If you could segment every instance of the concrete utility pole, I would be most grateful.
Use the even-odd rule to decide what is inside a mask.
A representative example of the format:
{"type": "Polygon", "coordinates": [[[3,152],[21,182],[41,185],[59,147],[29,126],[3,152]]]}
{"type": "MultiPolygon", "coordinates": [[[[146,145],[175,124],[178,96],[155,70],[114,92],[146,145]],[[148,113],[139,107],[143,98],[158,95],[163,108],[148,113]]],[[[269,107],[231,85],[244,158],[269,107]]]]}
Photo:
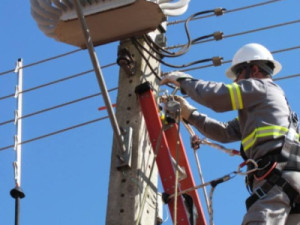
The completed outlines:
{"type": "MultiPolygon", "coordinates": [[[[127,59],[133,59],[135,63],[125,69],[120,67],[119,86],[117,101],[116,115],[119,126],[127,131],[130,126],[132,129],[132,140],[131,163],[130,167],[122,166],[122,161],[117,158],[120,152],[114,138],[112,151],[110,177],[106,221],[106,225],[154,225],[158,224],[157,219],[157,181],[157,169],[155,164],[150,180],[149,175],[153,165],[154,156],[145,125],[145,122],[139,106],[138,100],[135,93],[135,87],[144,82],[148,81],[152,83],[155,93],[157,93],[159,88],[158,81],[145,62],[141,57],[139,53],[130,40],[120,41],[119,54],[127,54],[127,59]]],[[[148,62],[157,73],[160,74],[160,67],[159,62],[150,57],[145,51],[142,51],[146,57],[148,62]]],[[[125,63],[121,59],[118,64],[125,63]]],[[[141,40],[139,40],[145,47],[145,43],[141,40]]]]}

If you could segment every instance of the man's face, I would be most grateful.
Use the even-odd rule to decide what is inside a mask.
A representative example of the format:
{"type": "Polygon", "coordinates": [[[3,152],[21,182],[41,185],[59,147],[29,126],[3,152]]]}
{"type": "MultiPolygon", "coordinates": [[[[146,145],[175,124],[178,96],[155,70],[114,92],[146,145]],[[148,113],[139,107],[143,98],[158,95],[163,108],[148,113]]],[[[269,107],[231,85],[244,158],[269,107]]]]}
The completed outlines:
{"type": "Polygon", "coordinates": [[[237,73],[236,78],[234,81],[234,82],[238,82],[240,80],[245,79],[246,75],[246,69],[243,69],[237,73]]]}

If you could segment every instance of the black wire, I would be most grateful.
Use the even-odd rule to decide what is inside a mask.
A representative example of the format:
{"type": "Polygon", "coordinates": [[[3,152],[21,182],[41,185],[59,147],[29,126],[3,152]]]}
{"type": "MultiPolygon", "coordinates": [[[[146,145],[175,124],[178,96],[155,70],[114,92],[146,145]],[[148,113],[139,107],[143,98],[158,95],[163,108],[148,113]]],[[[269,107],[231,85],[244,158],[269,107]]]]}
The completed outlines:
{"type": "Polygon", "coordinates": [[[167,63],[159,58],[153,54],[147,49],[137,40],[133,38],[134,42],[146,52],[152,57],[158,61],[162,64],[169,67],[176,68],[183,68],[187,67],[200,63],[209,62],[207,61],[212,61],[212,59],[211,58],[207,59],[204,59],[191,62],[187,64],[179,65],[175,65],[167,63]]]}
{"type": "MultiPolygon", "coordinates": [[[[92,120],[82,123],[74,125],[70,127],[66,127],[66,128],[49,133],[30,139],[24,141],[18,144],[21,145],[32,142],[48,137],[59,134],[59,133],[63,133],[69,130],[75,129],[90,124],[109,118],[110,117],[106,116],[104,117],[103,117],[92,120]]],[[[0,148],[0,151],[9,149],[14,147],[14,145],[9,145],[0,148]]]]}
{"type": "MultiPolygon", "coordinates": [[[[46,112],[69,105],[92,98],[98,96],[102,94],[101,92],[94,94],[77,99],[67,102],[47,108],[31,113],[24,115],[18,119],[24,119],[30,117],[46,112]]],[[[11,123],[15,121],[15,119],[9,119],[11,120],[4,121],[0,123],[0,126],[2,126],[6,124],[11,123]]],[[[110,92],[114,91],[118,89],[118,87],[114,88],[112,88],[107,91],[110,92]]]]}
{"type": "MultiPolygon", "coordinates": [[[[226,12],[226,14],[234,12],[241,11],[251,8],[258,7],[273,3],[278,2],[283,0],[271,0],[269,1],[268,1],[252,5],[250,5],[243,7],[238,8],[230,10],[228,10],[224,11],[224,15],[226,12]]],[[[175,21],[172,21],[167,23],[168,26],[173,25],[174,25],[185,22],[185,20],[179,20],[175,21]]],[[[209,15],[193,18],[193,20],[197,20],[206,18],[211,17],[216,15],[214,14],[210,14],[212,15],[209,15]]]]}
{"type": "MultiPolygon", "coordinates": [[[[22,69],[33,66],[39,64],[52,60],[59,58],[64,57],[71,54],[81,51],[83,49],[78,49],[65,53],[52,57],[47,58],[30,64],[25,65],[19,68],[22,69]]],[[[0,76],[3,75],[8,74],[12,72],[14,72],[15,69],[10,69],[10,70],[2,72],[0,72],[0,76]]]]}
{"type": "MultiPolygon", "coordinates": [[[[291,21],[283,23],[272,25],[255,29],[245,31],[237,33],[227,35],[223,35],[223,39],[228,38],[230,38],[247,34],[252,33],[258,32],[266,30],[272,29],[289,25],[293,24],[300,23],[300,22],[299,18],[298,20],[291,21]]],[[[200,44],[216,40],[214,38],[210,38],[212,39],[203,40],[192,43],[195,44],[200,44]]],[[[181,48],[186,45],[184,44],[179,44],[181,45],[177,45],[166,47],[166,49],[170,49],[181,48]]]]}
{"type": "Polygon", "coordinates": [[[132,38],[131,40],[134,46],[139,53],[140,55],[146,63],[148,67],[149,67],[151,71],[155,76],[158,80],[161,80],[160,76],[158,74],[154,69],[151,64],[150,64],[148,59],[146,57],[142,52],[138,46],[137,47],[137,42],[139,42],[135,39],[137,38],[132,38]]]}
{"type": "Polygon", "coordinates": [[[191,40],[190,31],[189,33],[188,23],[195,17],[200,15],[214,12],[214,10],[208,10],[199,12],[193,14],[185,20],[185,26],[184,26],[187,38],[187,44],[184,44],[180,50],[176,52],[171,52],[165,49],[158,45],[147,35],[145,35],[143,36],[146,42],[150,48],[162,57],[177,57],[182,55],[188,52],[191,46],[195,40],[203,40],[204,39],[213,36],[211,35],[207,35],[200,37],[199,37],[194,40],[191,40]]]}

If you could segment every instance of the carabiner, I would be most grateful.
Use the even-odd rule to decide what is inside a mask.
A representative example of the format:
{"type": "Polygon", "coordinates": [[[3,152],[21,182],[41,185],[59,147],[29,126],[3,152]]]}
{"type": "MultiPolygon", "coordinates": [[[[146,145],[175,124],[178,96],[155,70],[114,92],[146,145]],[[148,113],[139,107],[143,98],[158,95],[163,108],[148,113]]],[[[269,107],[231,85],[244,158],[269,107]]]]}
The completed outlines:
{"type": "Polygon", "coordinates": [[[247,175],[254,172],[258,169],[258,165],[253,159],[249,159],[245,161],[239,165],[237,170],[236,173],[242,175],[247,175]],[[245,172],[241,172],[241,168],[242,168],[246,165],[250,163],[252,163],[254,166],[254,168],[245,172]]]}

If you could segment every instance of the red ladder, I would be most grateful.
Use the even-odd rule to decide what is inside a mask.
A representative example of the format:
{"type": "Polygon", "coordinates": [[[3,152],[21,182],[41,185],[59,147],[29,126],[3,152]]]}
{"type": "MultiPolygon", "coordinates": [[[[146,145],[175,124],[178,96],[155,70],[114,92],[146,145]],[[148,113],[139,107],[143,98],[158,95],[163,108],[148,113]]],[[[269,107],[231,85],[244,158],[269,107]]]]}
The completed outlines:
{"type": "MultiPolygon", "coordinates": [[[[154,154],[159,143],[159,147],[156,158],[156,162],[161,179],[162,184],[165,192],[171,195],[175,193],[175,169],[172,161],[172,157],[175,158],[177,148],[179,152],[179,157],[178,165],[185,170],[186,176],[184,179],[179,181],[178,190],[179,191],[189,188],[196,186],[195,185],[190,166],[181,137],[179,135],[179,146],[177,147],[178,135],[178,127],[176,124],[172,124],[167,130],[163,131],[163,126],[159,114],[157,106],[150,83],[147,82],[140,85],[136,88],[136,93],[140,102],[141,110],[144,116],[145,121],[154,154]]],[[[177,225],[207,225],[197,191],[195,190],[188,193],[188,194],[193,200],[193,204],[197,211],[196,224],[194,224],[190,216],[190,212],[185,205],[185,199],[182,195],[178,196],[177,203],[177,225]]],[[[168,204],[172,219],[174,223],[174,198],[171,198],[168,204]]]]}

